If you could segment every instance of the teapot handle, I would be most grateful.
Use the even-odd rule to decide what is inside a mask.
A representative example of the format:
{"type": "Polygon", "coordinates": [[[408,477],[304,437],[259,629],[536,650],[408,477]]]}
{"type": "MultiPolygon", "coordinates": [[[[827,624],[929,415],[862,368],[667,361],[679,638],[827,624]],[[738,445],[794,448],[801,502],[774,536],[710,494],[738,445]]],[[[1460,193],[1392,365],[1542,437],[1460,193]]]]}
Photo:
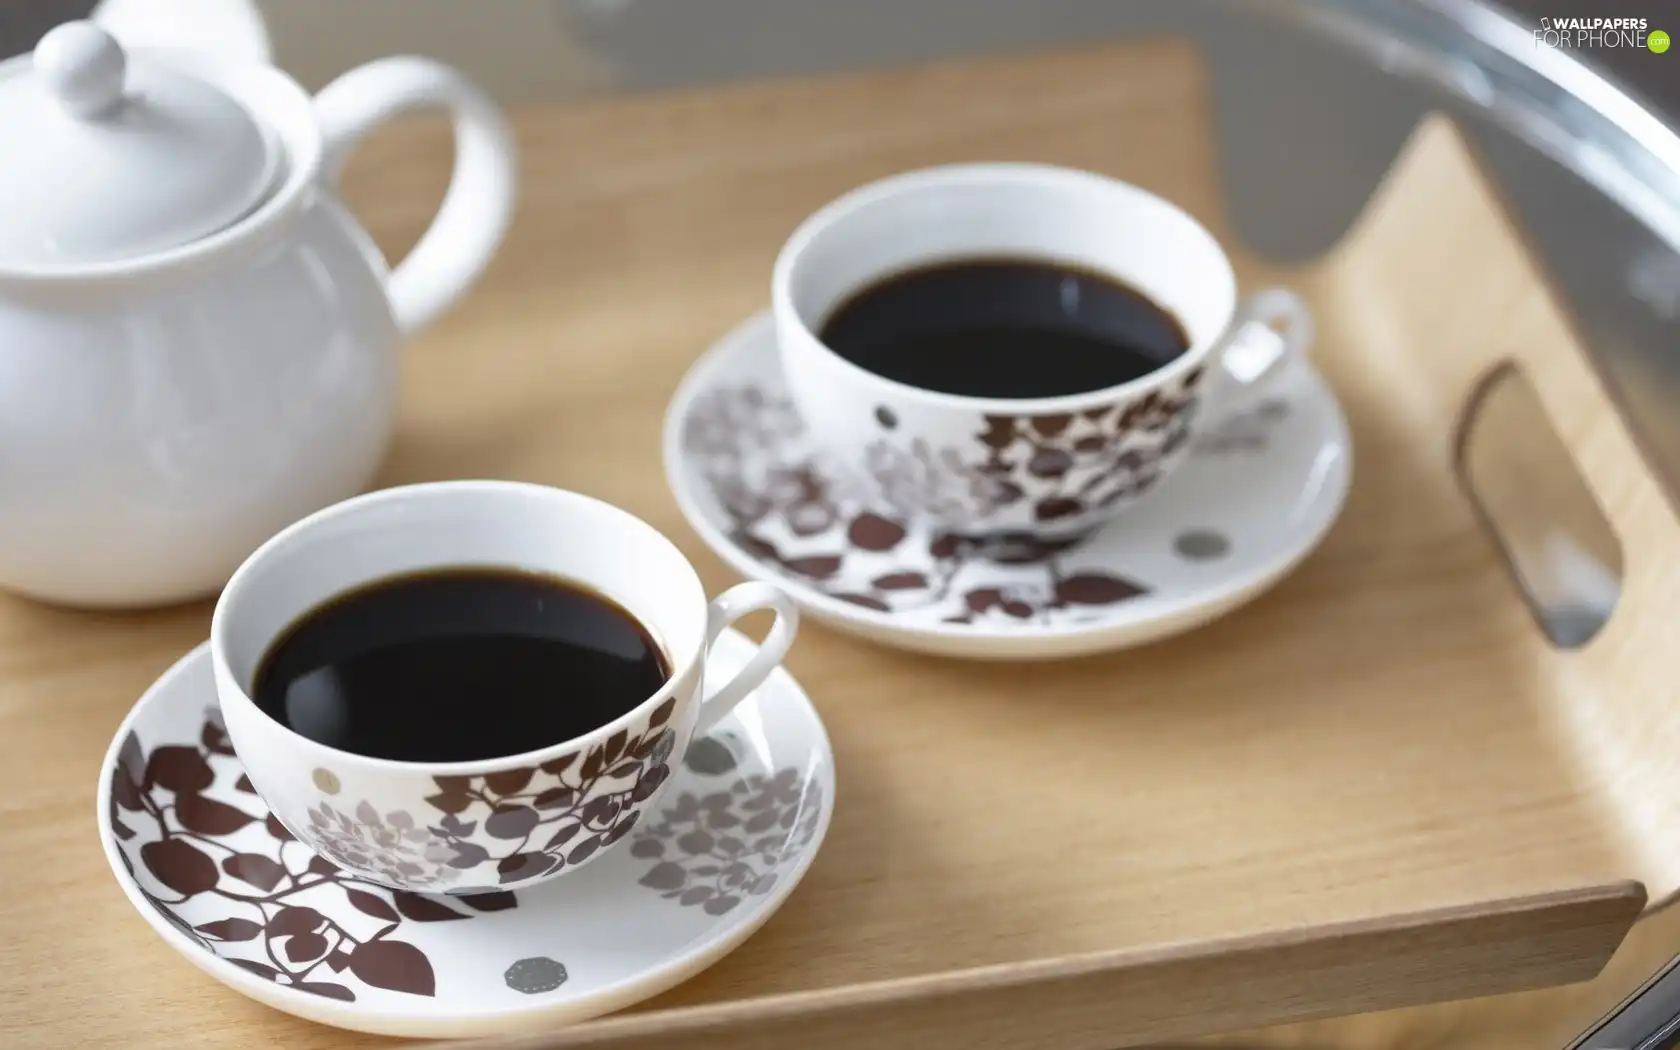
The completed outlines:
{"type": "Polygon", "coordinates": [[[428,325],[461,295],[492,259],[510,223],[517,190],[516,149],[505,119],[491,97],[455,70],[426,58],[400,56],[374,61],[344,74],[321,90],[313,100],[324,141],[324,170],[327,178],[336,181],[351,150],[370,129],[395,116],[416,108],[441,107],[452,116],[456,155],[451,180],[440,208],[418,243],[390,274],[387,290],[398,327],[408,335],[428,325]]]}

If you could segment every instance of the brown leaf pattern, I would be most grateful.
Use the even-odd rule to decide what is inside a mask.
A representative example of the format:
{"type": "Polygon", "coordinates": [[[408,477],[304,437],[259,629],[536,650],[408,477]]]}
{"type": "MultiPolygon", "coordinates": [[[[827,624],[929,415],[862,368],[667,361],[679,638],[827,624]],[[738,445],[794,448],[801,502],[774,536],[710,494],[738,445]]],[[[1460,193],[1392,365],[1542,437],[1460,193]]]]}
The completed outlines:
{"type": "MultiPolygon", "coordinates": [[[[706,484],[731,522],[730,541],[755,560],[771,563],[829,597],[878,614],[917,613],[950,625],[1081,623],[1101,616],[1104,608],[1149,593],[1146,583],[1091,569],[1066,569],[1063,557],[1079,545],[1079,538],[1049,540],[1025,533],[932,532],[911,527],[912,516],[901,507],[869,497],[808,449],[801,426],[783,391],[745,386],[712,390],[697,401],[684,424],[684,452],[699,462],[706,484]]],[[[1104,427],[1116,428],[1123,409],[1106,413],[1026,419],[989,416],[979,443],[988,450],[984,468],[971,473],[966,484],[990,488],[995,499],[1027,499],[1022,474],[1092,477],[1082,464],[1100,463],[1112,476],[1091,491],[1100,495],[1114,478],[1151,479],[1157,461],[1141,454],[1106,459],[1104,427]]],[[[914,446],[906,454],[884,444],[882,456],[910,456],[897,477],[907,490],[932,485],[953,456],[914,446]]],[[[1181,404],[1146,398],[1127,426],[1170,433],[1181,404]]],[[[1079,513],[1084,506],[1071,497],[1040,497],[1039,513],[1050,518],[1079,513]]]]}
{"type": "MultiPolygon", "coordinates": [[[[151,904],[167,922],[206,950],[263,979],[302,992],[346,1002],[356,1002],[358,986],[423,996],[436,995],[436,972],[424,952],[401,937],[408,924],[469,920],[478,914],[517,908],[515,893],[488,889],[445,899],[386,889],[333,866],[281,830],[256,797],[236,787],[244,773],[213,710],[194,742],[159,744],[148,756],[134,733],[124,740],[113,775],[113,804],[128,812],[138,831],[117,835],[119,853],[151,904]],[[189,925],[179,911],[190,900],[199,916],[204,901],[215,901],[220,916],[189,925]],[[131,841],[139,834],[147,841],[135,848],[131,841]]],[[[340,842],[407,858],[402,849],[417,844],[413,821],[367,810],[343,821],[382,829],[390,837],[345,832],[336,810],[327,810],[340,842]]],[[[420,829],[421,838],[432,844],[431,833],[420,829]]]]}
{"type": "MultiPolygon", "coordinates": [[[[639,878],[639,884],[682,907],[697,907],[714,916],[725,915],[747,898],[767,895],[780,879],[784,862],[798,855],[815,836],[822,809],[821,786],[802,783],[798,768],[783,768],[770,775],[755,773],[729,781],[718,777],[719,788],[706,793],[682,791],[651,825],[637,835],[630,847],[632,856],[652,863],[639,878]]],[[[691,760],[688,768],[698,772],[701,768],[691,760]]]]}
{"type": "MultiPolygon", "coordinates": [[[[963,447],[932,448],[922,439],[905,440],[877,418],[877,437],[868,447],[865,468],[886,504],[902,518],[929,516],[968,533],[999,531],[1004,509],[1030,507],[1030,520],[1042,526],[1077,519],[1131,501],[1149,491],[1168,469],[1189,453],[1189,437],[1199,406],[1204,370],[1197,366],[1165,388],[1150,391],[1131,401],[1075,415],[986,415],[976,425],[972,441],[963,447]]],[[[756,402],[762,406],[775,399],[760,390],[756,402]]]]}
{"type": "Polygon", "coordinates": [[[450,799],[433,824],[415,830],[426,838],[426,863],[435,858],[448,868],[464,870],[493,864],[495,882],[506,886],[582,863],[632,830],[638,821],[640,805],[668,781],[675,732],[668,724],[676,708],[672,700],[652,712],[648,723],[633,736],[625,729],[582,754],[581,760],[559,759],[534,767],[469,778],[437,778],[439,796],[450,799]]]}
{"type": "Polygon", "coordinates": [[[638,807],[662,787],[671,774],[668,762],[676,734],[669,724],[677,706],[671,698],[650,713],[645,726],[620,730],[601,744],[530,767],[520,767],[480,776],[435,776],[436,792],[425,799],[434,812],[422,820],[403,810],[382,813],[365,801],[352,806],[323,795],[309,811],[309,826],[298,831],[305,843],[339,865],[379,875],[380,881],[414,891],[438,892],[467,880],[507,886],[550,874],[584,861],[630,832],[638,820],[638,807]]]}
{"type": "Polygon", "coordinates": [[[375,871],[391,883],[440,889],[456,881],[461,872],[448,863],[456,855],[446,842],[417,825],[412,816],[400,810],[381,815],[364,802],[348,815],[323,798],[309,810],[310,826],[300,831],[308,845],[331,861],[354,869],[375,871]]]}

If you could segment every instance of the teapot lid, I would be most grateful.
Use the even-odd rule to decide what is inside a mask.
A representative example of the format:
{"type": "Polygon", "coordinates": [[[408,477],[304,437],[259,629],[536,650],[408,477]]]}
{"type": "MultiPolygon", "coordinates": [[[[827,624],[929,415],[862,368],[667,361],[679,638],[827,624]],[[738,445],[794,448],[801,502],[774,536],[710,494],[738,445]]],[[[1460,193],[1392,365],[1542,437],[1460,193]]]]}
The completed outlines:
{"type": "Polygon", "coordinates": [[[147,57],[130,58],[107,31],[87,21],[58,25],[43,38],[31,57],[0,64],[0,197],[7,213],[0,225],[0,267],[18,269],[109,263],[184,245],[235,223],[264,202],[282,176],[282,152],[273,135],[242,105],[217,86],[147,57]]]}

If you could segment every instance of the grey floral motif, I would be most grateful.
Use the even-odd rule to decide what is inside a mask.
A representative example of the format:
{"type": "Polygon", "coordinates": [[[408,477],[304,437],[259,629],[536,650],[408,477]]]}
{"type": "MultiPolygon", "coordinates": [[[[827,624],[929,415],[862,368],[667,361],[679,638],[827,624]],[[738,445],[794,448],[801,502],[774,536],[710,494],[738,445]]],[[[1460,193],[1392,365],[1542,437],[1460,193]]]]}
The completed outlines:
{"type": "Polygon", "coordinates": [[[867,450],[865,468],[880,487],[881,499],[898,515],[908,517],[926,513],[944,520],[971,520],[1021,499],[1023,491],[1002,479],[994,479],[980,468],[969,466],[957,449],[934,449],[923,439],[914,439],[907,448],[884,438],[871,443],[867,450]]]}
{"type": "Polygon", "coordinates": [[[412,888],[434,889],[456,881],[461,872],[449,863],[456,854],[447,842],[420,826],[408,812],[397,810],[382,815],[366,800],[358,804],[351,817],[323,800],[309,810],[310,826],[302,830],[302,838],[312,849],[338,864],[355,870],[374,871],[392,884],[412,888]]]}
{"type": "Polygon", "coordinates": [[[540,994],[558,989],[569,978],[566,969],[559,961],[546,957],[531,957],[517,960],[504,972],[504,980],[509,988],[527,994],[540,994]]]}
{"type": "Polygon", "coordinates": [[[729,786],[703,795],[685,791],[631,845],[632,856],[656,862],[640,877],[639,884],[684,907],[698,907],[714,917],[726,914],[748,897],[766,895],[778,884],[781,866],[809,844],[815,834],[822,807],[820,786],[803,784],[798,768],[783,768],[772,775],[754,774],[734,780],[729,786]]]}
{"type": "Polygon", "coordinates": [[[758,387],[744,387],[729,396],[713,399],[709,411],[693,413],[686,422],[683,439],[685,447],[701,453],[728,453],[744,441],[754,445],[770,445],[802,433],[804,426],[788,398],[771,395],[758,387]]]}

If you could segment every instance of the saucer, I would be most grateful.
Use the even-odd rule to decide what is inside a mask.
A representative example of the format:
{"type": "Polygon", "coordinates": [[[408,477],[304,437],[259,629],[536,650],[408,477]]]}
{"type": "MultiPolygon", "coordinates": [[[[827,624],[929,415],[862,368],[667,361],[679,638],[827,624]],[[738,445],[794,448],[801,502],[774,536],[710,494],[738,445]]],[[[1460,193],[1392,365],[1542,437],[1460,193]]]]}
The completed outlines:
{"type": "Polygon", "coordinates": [[[1351,443],[1345,418],[1328,384],[1308,366],[1282,376],[1266,397],[1196,438],[1191,456],[1148,500],[1082,539],[1052,542],[1021,536],[977,537],[941,532],[876,505],[812,444],[787,395],[776,351],[773,320],[762,312],[721,339],[693,366],[677,390],[665,419],[663,449],[666,477],[682,511],[702,540],[742,575],[779,583],[813,618],[884,644],[943,655],[1016,659],[1065,657],[1138,645],[1201,625],[1254,598],[1292,569],[1319,543],[1341,511],[1351,479],[1351,443]]]}
{"type": "MultiPolygon", "coordinates": [[[[221,725],[206,644],[186,655],[145,693],[119,729],[104,762],[97,796],[101,837],[112,869],[131,902],[170,945],[216,979],[269,1006],[321,1023],[368,1032],[409,1037],[462,1037],[552,1027],[626,1007],[690,978],[734,949],[766,922],[798,884],[823,841],[835,799],[832,756],[823,723],[799,685],[781,668],[687,753],[654,818],[599,862],[556,881],[513,892],[487,887],[439,897],[392,891],[346,874],[292,838],[254,795],[221,725]]],[[[757,651],[750,639],[726,629],[714,649],[707,676],[727,677],[757,651]]],[[[364,846],[400,854],[414,823],[405,813],[380,815],[369,810],[360,821],[387,829],[364,846]]]]}

